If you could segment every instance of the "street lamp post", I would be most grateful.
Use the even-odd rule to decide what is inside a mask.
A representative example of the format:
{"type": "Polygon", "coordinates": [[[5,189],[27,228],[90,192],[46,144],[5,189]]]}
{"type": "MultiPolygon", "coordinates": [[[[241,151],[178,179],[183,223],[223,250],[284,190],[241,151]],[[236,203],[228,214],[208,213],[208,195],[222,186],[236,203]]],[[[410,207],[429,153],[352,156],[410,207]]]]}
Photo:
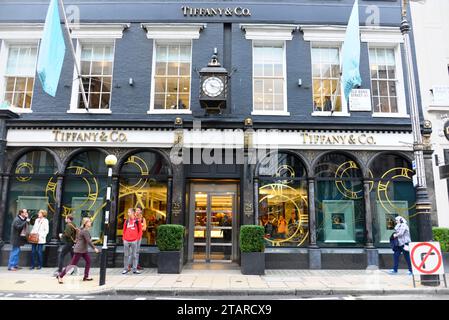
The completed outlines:
{"type": "MultiPolygon", "coordinates": [[[[418,221],[418,233],[419,241],[432,241],[433,237],[431,219],[431,203],[428,196],[423,153],[424,147],[421,132],[418,104],[414,65],[412,55],[410,36],[411,26],[407,17],[407,7],[409,0],[402,0],[402,19],[400,29],[404,38],[404,43],[406,62],[406,69],[407,73],[411,116],[413,137],[414,141],[413,145],[414,155],[416,166],[417,183],[416,190],[416,213],[418,221]]],[[[439,285],[438,276],[427,276],[421,276],[422,285],[439,285]]]]}
{"type": "Polygon", "coordinates": [[[103,244],[101,253],[100,270],[100,276],[99,285],[101,286],[105,284],[106,278],[107,254],[108,250],[109,220],[111,207],[112,179],[112,171],[117,162],[116,156],[112,155],[108,155],[105,159],[105,163],[107,167],[108,171],[107,184],[106,201],[104,221],[103,235],[103,244]]]}

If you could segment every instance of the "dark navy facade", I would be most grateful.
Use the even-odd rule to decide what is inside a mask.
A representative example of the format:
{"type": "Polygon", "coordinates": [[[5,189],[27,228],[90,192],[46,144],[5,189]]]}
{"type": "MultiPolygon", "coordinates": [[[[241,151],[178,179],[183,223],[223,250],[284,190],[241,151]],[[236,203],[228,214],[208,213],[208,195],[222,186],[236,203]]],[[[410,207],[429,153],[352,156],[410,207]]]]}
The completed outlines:
{"type": "MultiPolygon", "coordinates": [[[[184,262],[239,261],[238,232],[242,224],[264,225],[266,236],[266,267],[289,269],[325,268],[342,269],[361,269],[370,266],[386,267],[391,264],[392,254],[386,238],[396,215],[409,219],[413,237],[418,233],[414,205],[412,133],[404,50],[400,31],[401,1],[360,1],[361,48],[360,71],[363,89],[370,89],[371,108],[360,111],[347,106],[335,85],[338,81],[325,66],[332,65],[332,51],[341,54],[342,37],[353,5],[353,0],[324,1],[164,1],[66,1],[68,13],[80,18],[79,28],[72,31],[75,49],[108,41],[113,46],[110,98],[101,108],[80,109],[74,72],[74,59],[67,49],[56,97],[46,95],[36,75],[29,110],[8,106],[0,110],[0,257],[2,265],[8,260],[10,223],[20,206],[49,210],[50,228],[45,251],[46,265],[55,267],[60,234],[64,227],[64,216],[70,213],[79,218],[88,215],[97,220],[93,233],[100,245],[106,182],[105,155],[114,154],[118,159],[113,178],[110,246],[114,254],[109,255],[109,265],[121,266],[123,255],[121,232],[127,207],[143,206],[148,225],[140,259],[143,266],[157,265],[156,229],[159,224],[174,223],[186,226],[184,262]],[[199,102],[200,93],[204,88],[198,72],[209,63],[214,52],[229,74],[225,108],[219,113],[208,114],[199,102]],[[179,81],[174,92],[188,107],[169,106],[168,83],[165,87],[163,107],[159,109],[157,77],[160,50],[172,50],[176,45],[179,59],[175,62],[166,57],[168,64],[179,66],[188,61],[189,74],[177,73],[178,81],[189,80],[183,92],[179,81]],[[240,144],[231,148],[231,163],[209,163],[202,157],[199,163],[173,163],[173,148],[181,146],[183,154],[200,154],[208,147],[228,149],[211,131],[226,133],[234,130],[240,144]],[[283,66],[278,76],[257,75],[258,53],[269,49],[270,59],[263,52],[260,64],[283,66]],[[276,154],[251,160],[269,141],[269,130],[276,130],[276,154]],[[332,99],[342,99],[334,111],[326,108],[327,89],[332,99]],[[272,95],[277,78],[282,86],[282,93],[272,95]],[[195,142],[195,129],[199,122],[201,136],[195,142]],[[255,88],[258,78],[264,85],[260,93],[255,88]],[[184,62],[180,51],[190,52],[184,62]],[[229,14],[218,14],[229,7],[229,14]],[[380,94],[384,85],[387,95],[380,94]]],[[[42,29],[47,9],[46,2],[26,0],[17,5],[14,1],[0,0],[0,76],[7,87],[11,47],[39,40],[33,33],[42,29]]],[[[17,90],[0,88],[0,106],[10,90],[13,98],[17,90]]],[[[225,157],[216,150],[208,155],[216,158],[225,157]]],[[[432,163],[429,150],[425,156],[426,163],[432,163]]]]}

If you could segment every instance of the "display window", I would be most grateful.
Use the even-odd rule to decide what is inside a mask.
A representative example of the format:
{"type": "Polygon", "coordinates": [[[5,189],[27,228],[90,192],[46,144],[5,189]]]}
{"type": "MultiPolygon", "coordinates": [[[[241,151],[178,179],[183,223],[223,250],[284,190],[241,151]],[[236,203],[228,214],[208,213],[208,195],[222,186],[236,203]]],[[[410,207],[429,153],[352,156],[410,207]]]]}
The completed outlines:
{"type": "Polygon", "coordinates": [[[343,154],[335,153],[331,153],[323,156],[319,161],[315,168],[316,189],[315,196],[317,232],[317,245],[322,246],[363,246],[365,243],[365,220],[363,175],[357,163],[352,159],[343,154]]]}
{"type": "MultiPolygon", "coordinates": [[[[50,153],[43,151],[32,151],[21,156],[14,165],[11,174],[8,195],[7,212],[5,219],[3,234],[3,239],[9,242],[11,224],[20,209],[27,209],[32,223],[33,225],[39,210],[46,210],[51,230],[55,211],[55,200],[53,191],[56,189],[56,178],[57,166],[53,157],[50,153]]],[[[47,241],[51,238],[50,232],[47,237],[47,241]]]]}
{"type": "Polygon", "coordinates": [[[117,218],[117,242],[122,243],[123,228],[124,220],[127,219],[127,212],[129,208],[135,208],[140,207],[146,222],[143,229],[142,245],[156,245],[157,227],[167,222],[168,169],[166,161],[160,154],[153,152],[141,152],[133,155],[127,158],[120,171],[119,186],[119,196],[117,218]]]}
{"type": "Polygon", "coordinates": [[[301,161],[293,155],[286,153],[280,153],[270,156],[261,161],[258,172],[259,176],[259,224],[265,227],[265,234],[266,246],[290,246],[295,247],[308,245],[309,231],[308,193],[307,176],[305,168],[301,161]]]}
{"type": "Polygon", "coordinates": [[[399,156],[392,154],[385,154],[377,157],[372,164],[370,169],[373,176],[373,186],[370,193],[373,216],[373,234],[375,245],[381,247],[389,247],[389,240],[391,235],[394,231],[396,216],[401,216],[408,222],[412,239],[417,239],[418,232],[417,227],[417,220],[415,207],[416,203],[415,189],[413,185],[413,176],[414,172],[409,161],[399,156]]]}

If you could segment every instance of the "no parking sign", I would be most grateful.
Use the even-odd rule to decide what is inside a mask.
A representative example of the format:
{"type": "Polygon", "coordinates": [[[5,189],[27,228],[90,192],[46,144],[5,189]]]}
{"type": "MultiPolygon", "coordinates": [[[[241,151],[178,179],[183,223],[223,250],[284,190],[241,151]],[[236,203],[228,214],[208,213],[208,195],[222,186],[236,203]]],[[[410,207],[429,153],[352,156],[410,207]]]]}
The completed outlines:
{"type": "Polygon", "coordinates": [[[444,269],[442,256],[439,242],[416,242],[414,243],[410,243],[410,255],[413,272],[414,275],[444,275],[444,269]]]}

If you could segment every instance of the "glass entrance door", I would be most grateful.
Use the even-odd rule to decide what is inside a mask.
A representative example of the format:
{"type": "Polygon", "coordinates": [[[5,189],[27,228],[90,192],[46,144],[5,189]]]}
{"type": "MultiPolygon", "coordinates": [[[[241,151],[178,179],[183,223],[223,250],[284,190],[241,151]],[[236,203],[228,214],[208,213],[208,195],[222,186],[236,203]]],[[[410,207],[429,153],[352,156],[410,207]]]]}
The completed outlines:
{"type": "Polygon", "coordinates": [[[219,261],[232,261],[234,258],[234,246],[236,214],[236,192],[195,191],[192,196],[193,200],[192,207],[194,215],[192,260],[195,262],[200,261],[206,262],[219,261]]]}

